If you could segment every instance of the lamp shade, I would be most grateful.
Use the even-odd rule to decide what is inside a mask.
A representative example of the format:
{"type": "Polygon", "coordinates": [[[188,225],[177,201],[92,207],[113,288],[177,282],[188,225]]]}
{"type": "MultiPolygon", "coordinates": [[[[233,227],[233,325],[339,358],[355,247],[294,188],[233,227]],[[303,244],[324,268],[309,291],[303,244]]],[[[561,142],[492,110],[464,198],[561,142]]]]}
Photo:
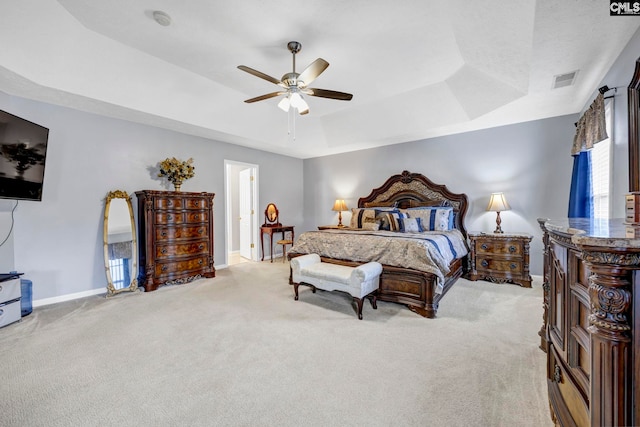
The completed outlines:
{"type": "Polygon", "coordinates": [[[288,112],[290,107],[290,100],[288,95],[287,97],[285,97],[278,103],[278,107],[282,109],[283,111],[288,112]]]}
{"type": "Polygon", "coordinates": [[[499,192],[500,193],[492,193],[490,199],[487,209],[487,211],[493,211],[498,212],[510,210],[510,207],[506,200],[503,193],[499,192]]]}
{"type": "Polygon", "coordinates": [[[336,199],[336,200],[332,209],[334,211],[339,211],[339,212],[343,211],[347,211],[348,209],[344,200],[342,199],[336,199]]]}

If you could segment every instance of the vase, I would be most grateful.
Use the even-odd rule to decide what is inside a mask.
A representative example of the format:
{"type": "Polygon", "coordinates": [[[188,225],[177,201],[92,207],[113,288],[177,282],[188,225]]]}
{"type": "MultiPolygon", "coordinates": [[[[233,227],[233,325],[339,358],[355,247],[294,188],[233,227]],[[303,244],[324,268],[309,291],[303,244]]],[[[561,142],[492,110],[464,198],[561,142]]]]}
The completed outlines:
{"type": "Polygon", "coordinates": [[[174,183],[174,188],[176,192],[179,192],[180,191],[182,182],[180,181],[178,182],[174,182],[173,185],[174,183]]]}

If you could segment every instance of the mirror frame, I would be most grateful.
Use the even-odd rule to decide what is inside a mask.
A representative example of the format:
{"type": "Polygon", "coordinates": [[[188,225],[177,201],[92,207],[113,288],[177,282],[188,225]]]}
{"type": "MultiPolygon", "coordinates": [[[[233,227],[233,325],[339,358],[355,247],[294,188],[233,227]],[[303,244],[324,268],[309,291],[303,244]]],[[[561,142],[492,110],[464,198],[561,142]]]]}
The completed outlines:
{"type": "Polygon", "coordinates": [[[634,74],[628,87],[628,124],[629,130],[628,139],[629,161],[629,192],[634,193],[640,191],[640,137],[639,133],[640,95],[640,58],[636,61],[634,74]]]}
{"type": "Polygon", "coordinates": [[[279,212],[277,206],[273,203],[269,203],[266,208],[265,211],[265,226],[279,226],[281,225],[279,221],[279,212]],[[269,210],[272,206],[275,214],[275,218],[271,219],[269,216],[269,210]]]}
{"type": "Polygon", "coordinates": [[[116,190],[108,192],[106,199],[104,210],[103,233],[103,242],[104,262],[107,281],[107,297],[113,296],[123,292],[135,292],[139,291],[137,278],[138,270],[136,228],[132,204],[131,199],[127,192],[122,190],[116,190]],[[132,234],[132,270],[131,274],[132,280],[128,287],[120,289],[116,289],[114,285],[109,265],[108,234],[108,230],[109,208],[113,199],[124,199],[128,207],[132,234]]]}

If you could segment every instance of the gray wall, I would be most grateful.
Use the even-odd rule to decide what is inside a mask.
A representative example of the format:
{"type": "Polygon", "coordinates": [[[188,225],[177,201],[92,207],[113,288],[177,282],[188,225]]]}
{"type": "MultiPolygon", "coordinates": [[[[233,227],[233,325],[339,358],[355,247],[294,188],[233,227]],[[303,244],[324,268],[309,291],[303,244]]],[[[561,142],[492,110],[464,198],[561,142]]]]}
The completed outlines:
{"type": "MultiPolygon", "coordinates": [[[[466,218],[466,226],[469,231],[494,231],[496,214],[485,210],[492,192],[503,191],[512,210],[501,213],[502,227],[505,232],[528,232],[535,236],[531,249],[531,274],[542,274],[542,247],[541,234],[536,217],[566,218],[572,163],[570,152],[577,114],[548,119],[360,151],[305,160],[304,165],[305,193],[304,198],[306,230],[322,224],[337,224],[337,214],[331,210],[335,198],[344,198],[350,208],[356,206],[358,198],[368,195],[372,189],[383,184],[388,177],[406,170],[423,174],[438,184],[445,184],[451,192],[468,194],[470,209],[466,218]]],[[[351,216],[348,212],[342,219],[348,223],[351,216]]]]}
{"type": "MultiPolygon", "coordinates": [[[[345,198],[349,207],[355,207],[359,197],[368,195],[371,189],[380,185],[391,175],[406,170],[423,173],[437,183],[444,184],[453,192],[465,192],[469,197],[472,206],[466,220],[467,230],[492,231],[495,227],[495,213],[484,212],[491,192],[503,191],[513,210],[501,213],[503,230],[528,232],[534,235],[531,250],[531,274],[542,274],[542,250],[541,233],[536,221],[536,217],[566,218],[572,165],[570,150],[578,114],[531,122],[339,155],[309,159],[304,162],[305,189],[304,199],[305,213],[305,229],[312,229],[321,224],[337,224],[337,214],[330,210],[335,198],[345,198]]],[[[618,90],[609,92],[607,96],[615,95],[612,165],[612,217],[624,217],[624,196],[628,191],[628,136],[627,87],[633,74],[640,51],[640,30],[638,30],[598,86],[584,108],[588,108],[596,94],[599,86],[607,85],[618,90]]],[[[345,214],[342,222],[349,221],[350,215],[345,214]]]]}
{"type": "MultiPolygon", "coordinates": [[[[215,263],[218,267],[226,262],[225,231],[224,159],[259,165],[259,200],[277,201],[280,210],[287,213],[287,222],[295,226],[303,226],[303,161],[293,158],[92,114],[11,96],[0,92],[0,109],[44,126],[50,129],[42,202],[21,201],[15,212],[15,224],[12,238],[15,269],[25,273],[24,277],[33,280],[33,299],[37,300],[87,292],[106,287],[102,248],[102,221],[104,198],[110,190],[121,189],[131,194],[142,189],[170,189],[152,171],[158,161],[174,156],[181,159],[194,158],[197,175],[183,184],[182,191],[215,192],[215,263]]],[[[8,233],[9,213],[14,201],[0,200],[0,237],[8,233]]]]}
{"type": "MultiPolygon", "coordinates": [[[[578,114],[332,156],[301,160],[91,114],[11,96],[0,92],[0,108],[50,129],[48,153],[42,202],[21,201],[15,212],[15,226],[9,239],[0,249],[1,271],[18,270],[34,281],[34,300],[94,291],[105,286],[102,252],[102,213],[104,198],[109,190],[122,189],[132,193],[137,190],[167,188],[150,170],[158,161],[170,156],[195,159],[196,177],[183,184],[183,191],[208,191],[216,193],[215,228],[216,266],[225,263],[224,184],[224,159],[259,165],[259,204],[275,201],[287,224],[295,225],[297,232],[314,229],[320,224],[337,224],[337,213],[331,211],[335,198],[344,198],[350,207],[389,177],[404,170],[423,173],[436,182],[446,184],[451,191],[467,193],[471,202],[466,224],[468,229],[490,231],[495,227],[495,213],[484,212],[491,192],[504,191],[513,210],[502,213],[504,231],[527,231],[535,236],[531,251],[532,273],[541,274],[541,236],[535,219],[539,216],[562,218],[566,216],[571,168],[570,147],[578,114]]],[[[613,187],[614,216],[623,216],[623,194],[628,192],[626,87],[631,78],[640,47],[640,36],[638,31],[601,83],[618,88],[615,104],[613,187]]],[[[11,225],[10,212],[14,202],[0,200],[0,237],[4,238],[11,225]]],[[[351,216],[345,212],[342,222],[348,222],[351,216]]]]}

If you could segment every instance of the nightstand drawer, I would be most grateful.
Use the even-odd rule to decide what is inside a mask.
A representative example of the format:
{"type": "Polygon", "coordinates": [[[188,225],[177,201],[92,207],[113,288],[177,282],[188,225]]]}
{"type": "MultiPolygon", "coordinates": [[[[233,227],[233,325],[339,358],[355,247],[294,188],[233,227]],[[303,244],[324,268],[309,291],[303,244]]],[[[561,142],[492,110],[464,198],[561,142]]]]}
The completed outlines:
{"type": "Polygon", "coordinates": [[[522,261],[520,260],[495,259],[489,258],[484,258],[479,256],[476,262],[477,262],[476,266],[478,270],[482,270],[504,272],[522,273],[523,269],[522,261]]]}
{"type": "Polygon", "coordinates": [[[504,241],[478,241],[476,245],[476,250],[479,255],[484,253],[491,254],[519,255],[523,255],[523,245],[522,241],[514,240],[506,240],[504,241]]]}

